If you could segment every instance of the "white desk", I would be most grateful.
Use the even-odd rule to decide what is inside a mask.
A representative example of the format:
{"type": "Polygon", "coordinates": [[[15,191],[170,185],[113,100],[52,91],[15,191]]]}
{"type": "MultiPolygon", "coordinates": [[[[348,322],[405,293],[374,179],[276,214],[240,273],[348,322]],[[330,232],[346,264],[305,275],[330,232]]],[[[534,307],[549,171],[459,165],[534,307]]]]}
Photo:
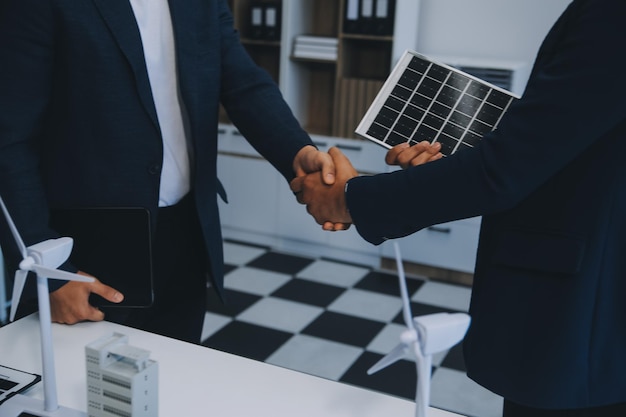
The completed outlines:
{"type": "MultiPolygon", "coordinates": [[[[114,331],[128,335],[130,345],[151,351],[151,358],[159,362],[159,417],[185,416],[240,417],[322,417],[409,417],[414,415],[415,407],[413,402],[240,357],[230,354],[106,322],[82,323],[72,326],[52,325],[59,400],[59,405],[86,411],[85,345],[114,331]]],[[[38,318],[35,314],[0,328],[0,363],[30,372],[41,374],[41,362],[38,318]]],[[[431,408],[428,417],[453,417],[459,415],[431,408]]],[[[40,382],[26,393],[31,397],[44,398],[40,382]]]]}

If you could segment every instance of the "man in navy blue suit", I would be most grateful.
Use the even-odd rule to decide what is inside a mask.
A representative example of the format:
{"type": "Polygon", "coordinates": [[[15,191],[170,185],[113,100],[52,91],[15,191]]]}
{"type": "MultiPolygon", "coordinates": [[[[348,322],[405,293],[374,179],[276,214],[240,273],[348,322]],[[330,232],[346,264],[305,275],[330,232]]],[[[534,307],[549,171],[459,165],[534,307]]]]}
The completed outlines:
{"type": "Polygon", "coordinates": [[[374,244],[405,236],[433,224],[483,215],[476,263],[470,313],[473,321],[463,344],[468,376],[504,398],[504,416],[626,416],[626,207],[626,84],[622,75],[626,66],[626,2],[619,0],[574,0],[547,35],[540,49],[524,95],[510,107],[495,132],[487,134],[478,146],[420,166],[411,166],[422,150],[401,144],[387,153],[387,162],[407,168],[390,174],[358,177],[349,162],[336,148],[331,150],[336,165],[336,180],[333,186],[322,185],[315,174],[292,182],[292,189],[324,228],[333,231],[339,223],[354,224],[361,237],[374,244]]]}
{"type": "MultiPolygon", "coordinates": [[[[49,210],[88,207],[145,207],[151,214],[154,253],[155,299],[150,309],[116,311],[108,316],[129,325],[189,341],[199,342],[206,305],[207,273],[212,287],[220,294],[223,287],[223,256],[217,196],[224,193],[216,174],[218,106],[222,103],[230,118],[247,140],[288,180],[312,172],[321,172],[332,183],[334,166],[329,155],[318,151],[291,113],[273,80],[250,59],[239,41],[226,0],[1,0],[0,48],[0,193],[27,245],[59,235],[49,225],[49,210]]],[[[114,303],[122,301],[123,293],[98,281],[92,284],[51,282],[52,320],[63,323],[104,319],[103,311],[89,304],[88,298],[93,292],[114,303]]],[[[20,260],[14,243],[4,224],[1,244],[9,264],[15,265],[20,260]]],[[[77,265],[65,265],[69,270],[77,270],[77,265]]]]}

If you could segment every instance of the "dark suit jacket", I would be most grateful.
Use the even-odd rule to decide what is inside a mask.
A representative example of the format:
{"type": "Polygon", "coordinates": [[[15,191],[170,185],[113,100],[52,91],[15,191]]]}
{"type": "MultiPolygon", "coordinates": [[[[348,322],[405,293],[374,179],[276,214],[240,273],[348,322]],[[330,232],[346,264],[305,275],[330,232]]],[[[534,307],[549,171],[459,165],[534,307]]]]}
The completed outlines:
{"type": "MultiPolygon", "coordinates": [[[[5,8],[4,19],[0,24],[0,190],[27,245],[57,235],[48,228],[48,208],[78,206],[140,206],[148,208],[156,221],[161,164],[163,159],[162,141],[142,50],[139,31],[128,0],[1,0],[5,8]]],[[[289,180],[293,175],[292,164],[295,154],[311,141],[293,117],[271,77],[252,62],[239,41],[226,0],[170,0],[181,92],[189,117],[194,156],[192,187],[209,255],[211,275],[218,290],[222,288],[223,262],[217,194],[221,187],[216,174],[218,103],[222,102],[231,119],[245,137],[289,180]]],[[[4,231],[2,245],[7,254],[17,258],[12,240],[4,231]]]]}
{"type": "Polygon", "coordinates": [[[543,42],[523,98],[512,106],[496,131],[486,136],[478,147],[435,162],[394,173],[350,180],[347,195],[349,209],[359,234],[372,243],[407,235],[435,223],[483,215],[471,305],[472,323],[464,343],[468,375],[487,388],[517,403],[542,408],[579,408],[626,401],[626,185],[626,82],[622,79],[626,62],[626,3],[621,0],[574,0],[543,42]]]}

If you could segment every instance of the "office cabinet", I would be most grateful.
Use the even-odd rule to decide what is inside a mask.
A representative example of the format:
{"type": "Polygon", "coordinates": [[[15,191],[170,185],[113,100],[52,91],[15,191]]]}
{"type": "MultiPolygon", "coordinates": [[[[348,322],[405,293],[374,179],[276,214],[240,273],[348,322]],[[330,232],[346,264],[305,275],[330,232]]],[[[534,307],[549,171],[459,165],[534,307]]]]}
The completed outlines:
{"type": "MultiPolygon", "coordinates": [[[[403,260],[414,263],[469,273],[473,273],[480,226],[480,218],[472,218],[431,226],[411,235],[397,240],[403,260]]],[[[382,257],[395,258],[395,253],[392,245],[382,245],[382,257]]]]}
{"type": "Polygon", "coordinates": [[[259,157],[255,150],[235,130],[222,127],[219,140],[222,147],[218,160],[218,176],[226,191],[228,198],[228,205],[220,200],[220,214],[222,225],[236,231],[264,235],[273,233],[278,223],[277,213],[275,209],[279,186],[284,186],[284,178],[281,184],[281,179],[273,167],[265,160],[259,157]]]}

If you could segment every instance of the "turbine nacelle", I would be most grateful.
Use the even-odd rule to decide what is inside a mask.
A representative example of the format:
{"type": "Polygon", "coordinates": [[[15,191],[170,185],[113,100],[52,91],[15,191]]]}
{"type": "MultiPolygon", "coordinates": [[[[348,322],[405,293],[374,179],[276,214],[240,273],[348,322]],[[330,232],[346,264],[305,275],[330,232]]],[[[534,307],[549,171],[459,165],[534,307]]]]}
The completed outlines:
{"type": "Polygon", "coordinates": [[[464,313],[437,313],[413,318],[419,337],[420,349],[424,355],[431,355],[449,349],[458,343],[464,338],[470,323],[470,317],[464,313]]]}
{"type": "Polygon", "coordinates": [[[39,276],[44,278],[87,282],[93,282],[93,278],[55,269],[68,259],[73,247],[73,239],[68,237],[60,237],[62,238],[51,239],[34,244],[26,248],[25,252],[27,256],[23,258],[15,275],[11,307],[10,316],[10,320],[13,321],[15,317],[28,272],[34,272],[39,276]]]}
{"type": "Polygon", "coordinates": [[[28,256],[20,262],[19,269],[37,272],[32,267],[34,264],[45,265],[50,268],[55,268],[59,266],[68,259],[73,247],[73,239],[69,237],[63,237],[55,239],[51,239],[31,245],[27,249],[28,256]]]}

